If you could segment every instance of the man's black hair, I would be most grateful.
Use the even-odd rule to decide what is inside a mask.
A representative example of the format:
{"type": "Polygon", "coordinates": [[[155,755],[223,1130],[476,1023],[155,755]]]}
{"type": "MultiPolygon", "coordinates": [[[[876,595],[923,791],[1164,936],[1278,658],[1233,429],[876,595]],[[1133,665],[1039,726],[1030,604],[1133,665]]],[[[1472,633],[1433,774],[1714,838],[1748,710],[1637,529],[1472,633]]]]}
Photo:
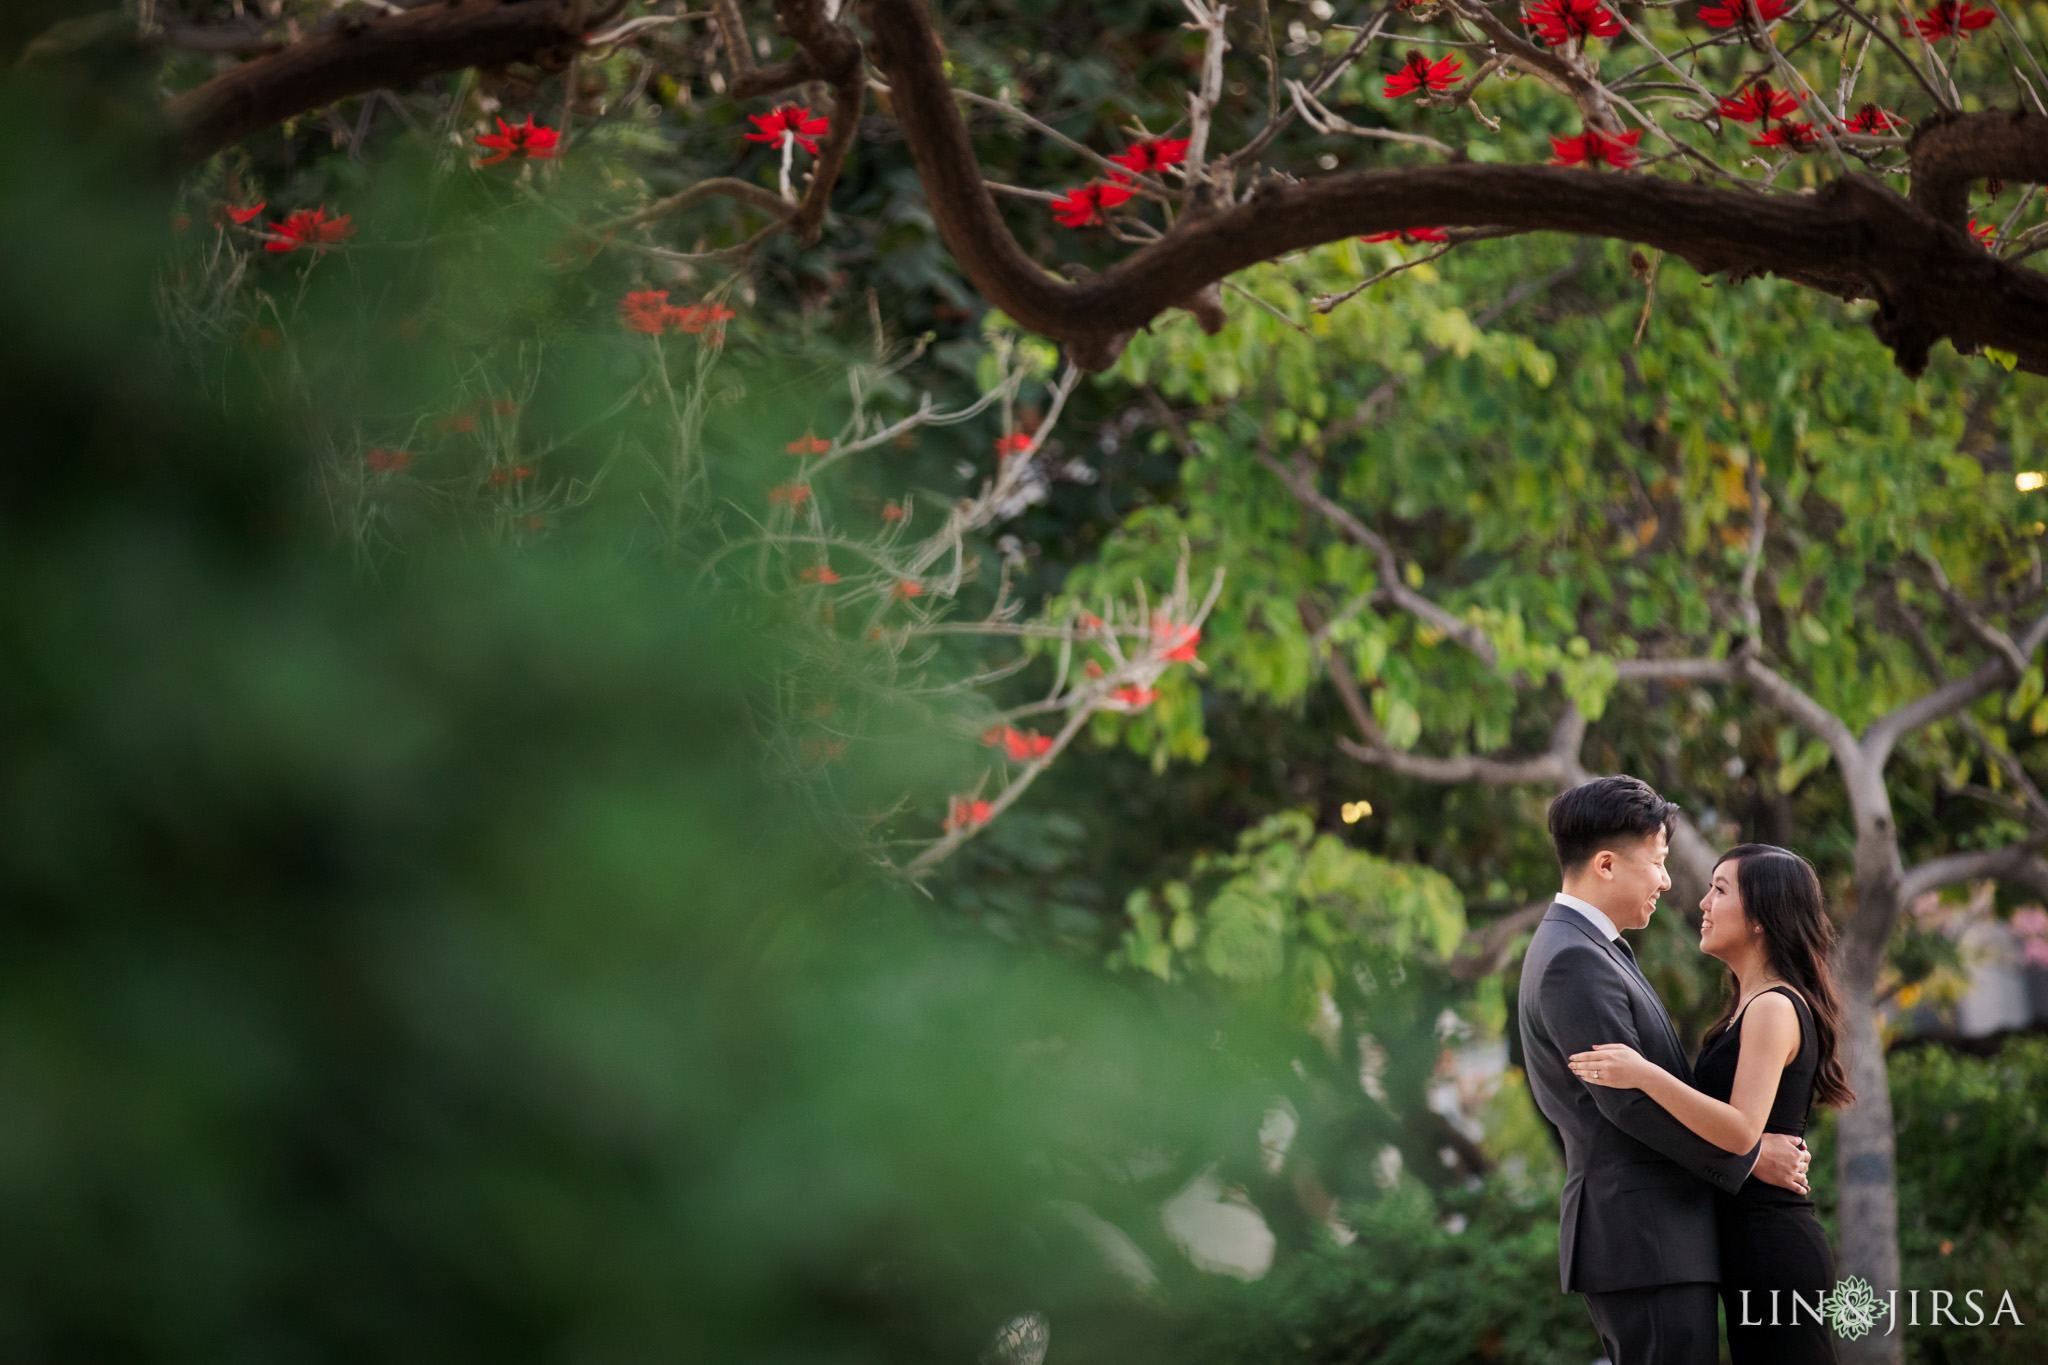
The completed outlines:
{"type": "Polygon", "coordinates": [[[1679,807],[1663,798],[1646,783],[1632,776],[1621,775],[1598,779],[1570,789],[1556,798],[1549,809],[1548,826],[1562,871],[1569,872],[1582,865],[1603,848],[1615,848],[1653,837],[1660,828],[1670,835],[1679,807]]]}

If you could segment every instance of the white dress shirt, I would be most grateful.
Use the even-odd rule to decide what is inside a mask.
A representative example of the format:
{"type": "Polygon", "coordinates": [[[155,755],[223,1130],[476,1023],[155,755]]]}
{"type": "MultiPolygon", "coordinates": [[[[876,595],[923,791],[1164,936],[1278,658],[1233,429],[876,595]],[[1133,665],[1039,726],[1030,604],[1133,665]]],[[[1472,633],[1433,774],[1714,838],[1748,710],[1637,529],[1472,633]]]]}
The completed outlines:
{"type": "Polygon", "coordinates": [[[1570,907],[1585,917],[1610,941],[1618,938],[1620,932],[1607,915],[1587,901],[1560,891],[1554,895],[1554,900],[1570,907]]]}

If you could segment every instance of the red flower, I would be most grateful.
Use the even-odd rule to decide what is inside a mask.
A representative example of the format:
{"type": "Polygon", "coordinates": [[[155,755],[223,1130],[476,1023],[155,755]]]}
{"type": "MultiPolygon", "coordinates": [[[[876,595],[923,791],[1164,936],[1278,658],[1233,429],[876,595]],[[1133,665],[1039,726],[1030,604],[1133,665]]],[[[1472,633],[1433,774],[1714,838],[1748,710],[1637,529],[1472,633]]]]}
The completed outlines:
{"type": "Polygon", "coordinates": [[[1039,757],[1050,751],[1054,741],[1049,737],[1004,726],[987,729],[981,736],[981,743],[991,747],[1002,745],[1009,760],[1021,762],[1039,757]]]}
{"type": "Polygon", "coordinates": [[[1084,665],[1083,671],[1086,676],[1092,679],[1102,677],[1105,671],[1101,663],[1094,660],[1089,660],[1084,665]]]}
{"type": "Polygon", "coordinates": [[[1052,749],[1054,741],[1050,736],[1010,729],[1006,731],[1003,740],[1006,755],[1010,760],[1020,762],[1032,760],[1041,757],[1052,749]]]}
{"type": "Polygon", "coordinates": [[[1856,114],[1848,121],[1847,126],[1850,131],[1869,134],[1882,134],[1894,131],[1910,121],[1889,110],[1872,103],[1866,103],[1860,106],[1856,114]]]}
{"type": "Polygon", "coordinates": [[[1377,243],[1398,240],[1406,243],[1431,242],[1448,242],[1448,229],[1443,227],[1422,227],[1364,235],[1358,239],[1364,242],[1377,243]]]}
{"type": "Polygon", "coordinates": [[[1103,625],[1103,619],[1090,613],[1083,612],[1079,619],[1079,623],[1084,630],[1099,630],[1103,625]]]}
{"type": "Polygon", "coordinates": [[[1783,146],[1801,150],[1819,141],[1819,133],[1811,122],[1785,122],[1767,130],[1759,137],[1750,139],[1750,145],[1762,147],[1783,146]]]}
{"type": "Polygon", "coordinates": [[[522,523],[523,528],[530,533],[539,533],[545,529],[545,520],[538,515],[526,517],[522,523]]]}
{"type": "Polygon", "coordinates": [[[1637,159],[1636,145],[1641,135],[1640,129],[1617,135],[1610,135],[1588,128],[1575,138],[1551,138],[1555,156],[1550,164],[1595,166],[1606,164],[1618,169],[1626,169],[1634,165],[1637,159]]]}
{"type": "Polygon", "coordinates": [[[1156,689],[1129,684],[1117,688],[1113,695],[1114,700],[1131,709],[1140,709],[1154,701],[1158,694],[1156,689]]]}
{"type": "Polygon", "coordinates": [[[697,334],[713,328],[722,337],[723,324],[736,316],[735,312],[721,304],[669,305],[667,291],[646,290],[627,293],[620,303],[621,317],[628,329],[657,337],[670,329],[689,334],[697,334]]]}
{"type": "Polygon", "coordinates": [[[343,215],[332,220],[327,219],[324,204],[316,209],[295,211],[283,221],[273,225],[273,231],[285,239],[266,242],[266,249],[272,252],[291,252],[302,246],[313,246],[318,253],[354,234],[350,215],[343,215]]]}
{"type": "Polygon", "coordinates": [[[1191,662],[1196,660],[1196,650],[1201,634],[1199,627],[1191,626],[1174,626],[1169,624],[1164,629],[1155,629],[1155,637],[1170,645],[1162,657],[1166,662],[1191,662]]]}
{"type": "Polygon", "coordinates": [[[668,291],[630,291],[620,302],[621,318],[629,329],[651,335],[659,336],[666,326],[669,309],[667,303],[668,291]]]}
{"type": "Polygon", "coordinates": [[[900,600],[915,598],[923,595],[924,591],[922,584],[914,580],[900,580],[892,587],[892,595],[900,600]]]}
{"type": "Polygon", "coordinates": [[[1618,19],[1598,0],[1541,0],[1521,22],[1536,28],[1538,40],[1546,45],[1558,45],[1575,38],[1582,40],[1591,37],[1612,38],[1622,31],[1618,19]]]}
{"type": "Polygon", "coordinates": [[[1069,191],[1064,197],[1054,202],[1053,209],[1056,219],[1067,227],[1076,228],[1104,221],[1103,212],[1132,198],[1132,191],[1126,187],[1110,184],[1093,184],[1069,191]]]}
{"type": "Polygon", "coordinates": [[[443,433],[458,434],[466,434],[474,431],[477,425],[477,418],[473,412],[462,411],[435,418],[435,428],[443,433]]]}
{"type": "Polygon", "coordinates": [[[1702,4],[1698,12],[1701,20],[1710,28],[1730,28],[1745,19],[1756,18],[1766,24],[1781,18],[1791,8],[1791,0],[1725,0],[1719,5],[1702,4]]]}
{"type": "Polygon", "coordinates": [[[1445,90],[1458,83],[1457,71],[1461,69],[1463,63],[1454,56],[1445,56],[1432,63],[1419,52],[1410,51],[1403,66],[1385,79],[1383,94],[1389,98],[1397,98],[1425,90],[1436,92],[1445,90]]]}
{"type": "Polygon", "coordinates": [[[906,514],[903,508],[895,502],[888,502],[883,508],[880,515],[884,521],[891,522],[902,520],[906,514]]]}
{"type": "Polygon", "coordinates": [[[801,581],[827,584],[840,582],[840,576],[828,566],[821,565],[803,569],[800,575],[801,581]]]}
{"type": "Polygon", "coordinates": [[[772,504],[787,504],[793,509],[801,506],[809,499],[812,489],[808,483],[785,483],[771,488],[768,493],[768,501],[772,504]]]}
{"type": "Polygon", "coordinates": [[[519,465],[508,469],[496,469],[491,472],[489,481],[493,487],[504,487],[509,482],[522,482],[531,476],[533,472],[529,466],[519,465]]]}
{"type": "Polygon", "coordinates": [[[510,125],[501,117],[496,118],[500,133],[481,135],[477,138],[478,146],[495,151],[496,155],[480,160],[477,165],[484,166],[503,161],[516,155],[524,159],[549,159],[555,156],[560,133],[547,127],[535,125],[533,117],[530,113],[522,125],[510,125]]]}
{"type": "Polygon", "coordinates": [[[1759,80],[1740,94],[1723,98],[1719,104],[1719,113],[1725,118],[1744,123],[1786,118],[1798,109],[1797,100],[1788,93],[1777,90],[1768,80],[1759,80]]]}
{"type": "Polygon", "coordinates": [[[1929,41],[1959,33],[1967,33],[1990,25],[1996,16],[1994,11],[1978,9],[1966,2],[1961,3],[1957,0],[1939,0],[1927,10],[1925,16],[1909,24],[1902,17],[1901,22],[1902,29],[1910,33],[1916,27],[1921,37],[1929,41]]]}
{"type": "Polygon", "coordinates": [[[715,328],[717,335],[722,336],[724,323],[737,315],[722,304],[693,304],[663,309],[663,319],[669,325],[686,334],[699,334],[710,328],[715,328]]]}
{"type": "Polygon", "coordinates": [[[1108,159],[1138,173],[1155,172],[1184,161],[1190,140],[1161,138],[1138,142],[1123,152],[1111,155],[1108,159]]]}
{"type": "Polygon", "coordinates": [[[1993,225],[1986,223],[1981,223],[1973,217],[1969,222],[1968,228],[1969,234],[1988,250],[1994,243],[1997,236],[1997,230],[1993,225]]]}
{"type": "Polygon", "coordinates": [[[818,152],[815,138],[829,131],[829,119],[822,117],[813,117],[808,107],[786,104],[768,113],[749,116],[758,130],[744,135],[749,140],[781,145],[787,140],[793,141],[815,157],[818,152]]]}
{"type": "Polygon", "coordinates": [[[366,457],[366,464],[369,469],[378,473],[402,473],[408,468],[412,460],[412,456],[409,451],[378,448],[371,450],[366,457]]]}
{"type": "Polygon", "coordinates": [[[996,438],[994,445],[995,451],[999,460],[1006,459],[1009,455],[1026,453],[1032,448],[1033,438],[1028,434],[1017,432],[996,438]]]}
{"type": "Polygon", "coordinates": [[[489,405],[494,413],[502,418],[510,418],[516,415],[518,408],[517,402],[509,397],[501,397],[488,400],[489,405]]]}
{"type": "Polygon", "coordinates": [[[950,833],[957,829],[971,828],[985,823],[991,818],[992,808],[988,800],[956,795],[950,799],[948,814],[942,826],[944,832],[950,833]]]}
{"type": "Polygon", "coordinates": [[[807,432],[804,437],[786,446],[786,453],[802,455],[822,454],[830,449],[830,443],[807,432]]]}
{"type": "Polygon", "coordinates": [[[245,209],[239,209],[232,206],[224,206],[226,214],[236,225],[246,225],[259,216],[267,206],[267,201],[260,201],[255,205],[245,209]]]}

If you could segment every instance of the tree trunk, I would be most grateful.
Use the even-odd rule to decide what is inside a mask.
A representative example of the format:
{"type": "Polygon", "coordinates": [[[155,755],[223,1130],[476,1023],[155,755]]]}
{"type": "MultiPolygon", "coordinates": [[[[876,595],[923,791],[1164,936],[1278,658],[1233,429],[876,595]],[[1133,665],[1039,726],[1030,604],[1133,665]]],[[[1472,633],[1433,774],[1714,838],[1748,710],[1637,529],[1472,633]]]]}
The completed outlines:
{"type": "MultiPolygon", "coordinates": [[[[1896,916],[1902,869],[1888,812],[1861,830],[1856,860],[1858,905],[1835,951],[1835,968],[1842,1007],[1844,1062],[1857,1102],[1838,1113],[1837,1131],[1840,1202],[1837,1277],[1860,1276],[1883,1301],[1900,1285],[1894,1122],[1875,998],[1877,981],[1896,916]]],[[[1857,1340],[1838,1341],[1841,1365],[1898,1365],[1902,1358],[1902,1336],[1878,1329],[1857,1340]]]]}

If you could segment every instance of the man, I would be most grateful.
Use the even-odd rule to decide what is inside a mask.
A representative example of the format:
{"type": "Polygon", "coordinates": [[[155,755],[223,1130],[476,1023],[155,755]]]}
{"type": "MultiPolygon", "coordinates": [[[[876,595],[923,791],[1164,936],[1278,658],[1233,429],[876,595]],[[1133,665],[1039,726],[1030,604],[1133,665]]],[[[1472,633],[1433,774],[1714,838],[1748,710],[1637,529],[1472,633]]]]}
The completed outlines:
{"type": "Polygon", "coordinates": [[[1638,1090],[1589,1085],[1571,1074],[1566,1058],[1600,1043],[1625,1043],[1691,1084],[1693,1074],[1672,1022],[1619,930],[1645,927],[1671,880],[1664,866],[1675,807],[1638,779],[1622,776],[1594,780],[1560,795],[1550,809],[1549,824],[1565,887],[1539,924],[1525,957],[1517,1000],[1526,1071],[1536,1104],[1562,1134],[1567,1158],[1560,1233],[1561,1288],[1582,1294],[1613,1365],[1715,1365],[1718,1359],[1716,1287],[1720,1274],[1714,1191],[1734,1192],[1746,1178],[1805,1192],[1807,1156],[1802,1139],[1769,1133],[1750,1153],[1732,1154],[1700,1138],[1638,1090]]]}

